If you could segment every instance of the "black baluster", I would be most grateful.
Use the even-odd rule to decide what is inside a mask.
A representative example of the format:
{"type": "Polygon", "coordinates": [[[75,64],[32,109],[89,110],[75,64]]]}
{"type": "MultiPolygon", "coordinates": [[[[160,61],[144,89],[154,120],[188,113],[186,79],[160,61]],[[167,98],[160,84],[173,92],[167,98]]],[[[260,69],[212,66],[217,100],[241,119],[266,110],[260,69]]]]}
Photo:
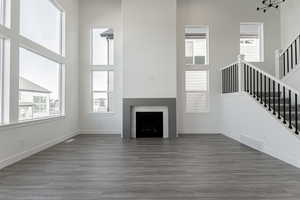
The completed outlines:
{"type": "Polygon", "coordinates": [[[278,92],[277,90],[278,94],[278,119],[281,119],[280,107],[281,101],[280,96],[281,98],[280,89],[280,85],[278,82],[278,92]]]}
{"type": "Polygon", "coordinates": [[[235,71],[234,65],[232,66],[231,67],[232,72],[231,70],[232,80],[232,92],[231,90],[232,94],[235,90],[234,81],[235,76],[234,78],[234,69],[235,71]]]}
{"type": "Polygon", "coordinates": [[[233,92],[232,91],[232,78],[231,73],[232,69],[231,71],[231,65],[229,68],[229,93],[233,92]]]}
{"type": "Polygon", "coordinates": [[[291,68],[292,70],[294,66],[293,59],[293,47],[292,49],[293,45],[293,43],[290,47],[291,51],[291,68]]]}
{"type": "Polygon", "coordinates": [[[286,53],[284,53],[283,56],[283,74],[285,77],[286,73],[286,61],[285,56],[286,58],[286,53]]]}
{"type": "Polygon", "coordinates": [[[276,101],[275,97],[276,99],[275,88],[275,82],[273,79],[273,108],[272,106],[273,110],[273,114],[276,115],[276,101]]]}
{"type": "Polygon", "coordinates": [[[287,73],[289,73],[289,63],[290,65],[289,60],[289,47],[287,50],[287,62],[286,60],[287,64],[287,73]]]}
{"type": "Polygon", "coordinates": [[[298,129],[298,102],[297,104],[298,99],[298,95],[296,93],[295,95],[295,133],[298,135],[299,134],[298,129]]]}
{"type": "Polygon", "coordinates": [[[237,75],[236,77],[237,73],[237,69],[235,64],[234,66],[234,91],[237,92],[237,75]]]}
{"type": "Polygon", "coordinates": [[[269,111],[271,111],[271,80],[268,76],[268,82],[269,88],[268,86],[269,90],[268,89],[269,92],[269,102],[268,100],[269,107],[269,111]]]}
{"type": "Polygon", "coordinates": [[[249,91],[249,66],[247,64],[247,91],[249,94],[250,89],[249,91]]]}
{"type": "Polygon", "coordinates": [[[255,78],[256,72],[254,68],[253,69],[253,97],[256,98],[256,93],[255,89],[256,91],[256,86],[254,85],[256,85],[255,81],[256,79],[255,78]]]}
{"type": "Polygon", "coordinates": [[[247,89],[247,77],[246,70],[246,66],[244,63],[243,67],[244,66],[243,70],[244,68],[244,90],[246,93],[247,89]]]}
{"type": "Polygon", "coordinates": [[[264,75],[264,106],[267,107],[267,89],[266,86],[267,88],[266,83],[267,83],[266,80],[266,75],[264,75]]]}
{"type": "Polygon", "coordinates": [[[256,83],[257,87],[257,93],[256,91],[257,95],[256,93],[257,99],[258,102],[259,100],[259,72],[257,69],[256,77],[257,85],[256,83]]]}
{"type": "Polygon", "coordinates": [[[224,88],[226,94],[227,92],[227,69],[224,69],[224,80],[225,84],[224,82],[224,88]]]}
{"type": "Polygon", "coordinates": [[[261,104],[263,104],[263,84],[262,80],[263,82],[262,73],[260,73],[260,89],[261,95],[260,96],[261,104]]]}
{"type": "Polygon", "coordinates": [[[222,94],[224,94],[224,77],[223,70],[221,71],[222,75],[222,94]]]}
{"type": "Polygon", "coordinates": [[[283,90],[283,123],[286,124],[286,89],[284,85],[283,90]]]}
{"type": "Polygon", "coordinates": [[[252,68],[250,66],[250,95],[252,95],[252,68]]]}
{"type": "Polygon", "coordinates": [[[295,65],[299,64],[298,63],[298,56],[297,43],[297,38],[295,41],[294,47],[295,45],[295,65]]]}
{"type": "Polygon", "coordinates": [[[289,128],[292,129],[292,118],[291,120],[292,116],[292,103],[291,94],[291,90],[289,90],[289,128]]]}

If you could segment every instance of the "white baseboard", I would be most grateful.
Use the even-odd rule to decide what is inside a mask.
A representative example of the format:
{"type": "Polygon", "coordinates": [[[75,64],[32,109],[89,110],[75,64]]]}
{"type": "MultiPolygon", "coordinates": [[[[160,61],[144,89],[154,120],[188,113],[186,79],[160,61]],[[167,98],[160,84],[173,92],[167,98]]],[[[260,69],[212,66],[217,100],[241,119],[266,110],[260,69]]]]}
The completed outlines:
{"type": "Polygon", "coordinates": [[[79,134],[79,130],[76,130],[70,134],[53,140],[49,142],[45,143],[41,145],[36,146],[31,149],[14,155],[9,157],[9,158],[0,161],[0,170],[15,163],[31,156],[42,151],[51,147],[62,142],[79,134]]]}
{"type": "Polygon", "coordinates": [[[208,130],[198,129],[200,130],[192,129],[185,129],[183,130],[178,130],[178,134],[180,135],[181,134],[220,134],[220,130],[208,130]]]}
{"type": "Polygon", "coordinates": [[[121,131],[117,130],[80,130],[80,134],[92,134],[107,135],[121,135],[121,131]]]}

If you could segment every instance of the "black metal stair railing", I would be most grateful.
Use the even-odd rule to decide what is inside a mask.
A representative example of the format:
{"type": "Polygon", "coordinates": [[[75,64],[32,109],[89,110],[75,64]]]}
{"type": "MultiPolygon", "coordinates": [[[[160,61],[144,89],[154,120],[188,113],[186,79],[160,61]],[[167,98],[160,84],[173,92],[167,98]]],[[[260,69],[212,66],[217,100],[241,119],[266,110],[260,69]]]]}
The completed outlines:
{"type": "Polygon", "coordinates": [[[281,120],[283,124],[286,124],[289,129],[293,130],[295,134],[299,135],[300,120],[300,105],[298,102],[298,98],[299,94],[296,90],[292,88],[273,76],[266,73],[249,63],[243,61],[239,61],[221,69],[222,77],[222,93],[224,94],[242,92],[246,92],[258,102],[262,105],[279,120],[281,120]]]}
{"type": "Polygon", "coordinates": [[[246,71],[244,77],[245,81],[244,89],[249,95],[254,97],[257,101],[263,104],[267,109],[269,111],[285,124],[288,123],[288,127],[295,130],[295,134],[299,135],[299,127],[300,123],[298,119],[299,119],[300,115],[299,109],[298,98],[299,93],[295,90],[284,83],[259,69],[253,66],[248,63],[243,63],[243,70],[246,71]],[[251,71],[256,74],[256,78],[251,76],[251,71]],[[250,85],[256,86],[256,88],[250,85]]]}
{"type": "Polygon", "coordinates": [[[294,41],[280,54],[280,69],[281,73],[280,77],[282,78],[286,76],[289,73],[299,64],[300,54],[300,35],[298,35],[294,41]]]}
{"type": "Polygon", "coordinates": [[[238,63],[234,63],[230,65],[222,70],[222,93],[234,93],[239,91],[239,82],[238,67],[238,63]]]}

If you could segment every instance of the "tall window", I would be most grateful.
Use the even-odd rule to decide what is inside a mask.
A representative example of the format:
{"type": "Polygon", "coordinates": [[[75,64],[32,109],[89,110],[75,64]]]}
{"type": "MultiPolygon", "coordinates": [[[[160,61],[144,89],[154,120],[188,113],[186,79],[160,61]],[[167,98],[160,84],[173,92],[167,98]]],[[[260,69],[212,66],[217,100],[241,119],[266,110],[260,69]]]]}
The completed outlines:
{"type": "Polygon", "coordinates": [[[114,74],[113,70],[114,60],[114,33],[113,29],[109,28],[95,28],[91,30],[91,50],[92,84],[92,111],[96,113],[108,113],[113,111],[113,101],[114,79],[114,74]]]}
{"type": "Polygon", "coordinates": [[[208,54],[209,50],[208,49],[208,39],[209,31],[207,26],[189,26],[185,28],[185,62],[186,64],[195,65],[206,65],[209,63],[208,54]]]}
{"type": "Polygon", "coordinates": [[[208,112],[209,108],[208,101],[209,96],[208,95],[209,88],[208,85],[208,71],[206,70],[195,70],[191,71],[185,71],[185,90],[186,102],[186,112],[191,113],[195,113],[208,112]]]}
{"type": "Polygon", "coordinates": [[[1,38],[0,36],[0,124],[2,123],[3,119],[3,89],[4,83],[3,85],[4,81],[4,38],[1,38]]]}
{"type": "Polygon", "coordinates": [[[63,12],[50,0],[20,0],[20,31],[21,35],[59,54],[63,54],[62,38],[62,34],[63,12]]]}
{"type": "Polygon", "coordinates": [[[10,1],[12,0],[0,0],[0,25],[3,25],[9,28],[10,28],[10,6],[11,2],[10,1]]]}
{"type": "Polygon", "coordinates": [[[64,105],[65,83],[65,71],[64,67],[67,61],[64,55],[64,36],[65,28],[64,20],[65,14],[62,8],[57,4],[55,0],[16,0],[21,4],[13,3],[15,0],[0,0],[0,40],[0,121],[3,125],[28,120],[33,120],[63,116],[65,113],[64,105]],[[15,16],[20,16],[20,20],[16,20],[15,26],[20,27],[20,32],[10,29],[10,15],[15,16]]]}
{"type": "Polygon", "coordinates": [[[92,65],[113,65],[114,63],[114,33],[112,29],[108,28],[95,28],[97,29],[92,29],[92,65]]]}
{"type": "Polygon", "coordinates": [[[249,62],[263,62],[264,58],[263,57],[263,24],[253,23],[242,23],[240,26],[240,54],[246,55],[245,56],[245,60],[249,62]]]}
{"type": "Polygon", "coordinates": [[[61,115],[61,99],[62,67],[60,64],[38,55],[32,52],[20,47],[19,89],[19,120],[26,120],[42,118],[48,117],[50,116],[61,115]]]}
{"type": "Polygon", "coordinates": [[[112,106],[113,104],[112,99],[114,87],[114,75],[113,71],[93,71],[92,74],[92,88],[93,108],[93,112],[112,112],[112,106]]]}

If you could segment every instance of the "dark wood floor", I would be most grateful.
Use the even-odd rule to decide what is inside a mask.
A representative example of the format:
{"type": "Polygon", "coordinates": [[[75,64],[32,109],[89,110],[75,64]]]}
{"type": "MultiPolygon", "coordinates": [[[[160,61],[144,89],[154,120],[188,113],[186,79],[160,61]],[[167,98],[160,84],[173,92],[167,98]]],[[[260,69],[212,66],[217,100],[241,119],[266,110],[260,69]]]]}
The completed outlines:
{"type": "Polygon", "coordinates": [[[106,136],[80,135],[74,142],[67,144],[60,144],[0,171],[0,199],[7,200],[102,200],[150,200],[154,199],[173,200],[217,200],[300,200],[300,170],[240,144],[221,135],[185,136],[173,141],[157,139],[147,139],[123,141],[118,137],[106,136]]]}

